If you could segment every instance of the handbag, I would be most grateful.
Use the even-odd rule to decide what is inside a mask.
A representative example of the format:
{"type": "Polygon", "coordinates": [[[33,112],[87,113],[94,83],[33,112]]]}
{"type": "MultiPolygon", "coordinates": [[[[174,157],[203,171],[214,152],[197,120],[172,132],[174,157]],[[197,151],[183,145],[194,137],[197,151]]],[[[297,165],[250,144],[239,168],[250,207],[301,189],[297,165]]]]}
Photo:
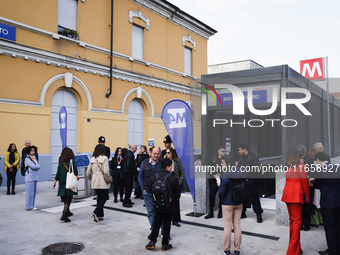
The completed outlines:
{"type": "MultiPolygon", "coordinates": [[[[74,173],[73,170],[73,164],[72,160],[70,160],[70,164],[67,175],[66,180],[66,189],[72,190],[73,192],[77,192],[78,188],[77,178],[74,173]]],[[[66,168],[67,168],[65,164],[64,164],[66,168]]]]}
{"type": "Polygon", "coordinates": [[[97,160],[97,164],[104,178],[104,181],[108,184],[109,184],[113,181],[112,177],[109,173],[105,173],[99,165],[97,160]]]}

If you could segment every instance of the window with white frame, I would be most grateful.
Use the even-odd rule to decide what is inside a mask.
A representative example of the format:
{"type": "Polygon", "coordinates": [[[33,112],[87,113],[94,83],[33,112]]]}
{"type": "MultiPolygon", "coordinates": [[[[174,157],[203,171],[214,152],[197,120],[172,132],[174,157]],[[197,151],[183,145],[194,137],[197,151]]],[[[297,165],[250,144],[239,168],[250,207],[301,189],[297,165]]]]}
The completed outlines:
{"type": "Polygon", "coordinates": [[[58,28],[59,32],[61,30],[68,29],[76,31],[77,29],[77,7],[78,1],[76,0],[58,0],[58,28]]]}
{"type": "Polygon", "coordinates": [[[188,75],[191,75],[192,73],[192,49],[187,47],[185,47],[184,50],[184,73],[188,75]]]}
{"type": "Polygon", "coordinates": [[[132,57],[135,58],[139,59],[143,59],[143,38],[144,28],[141,27],[134,24],[132,24],[132,57]]]}

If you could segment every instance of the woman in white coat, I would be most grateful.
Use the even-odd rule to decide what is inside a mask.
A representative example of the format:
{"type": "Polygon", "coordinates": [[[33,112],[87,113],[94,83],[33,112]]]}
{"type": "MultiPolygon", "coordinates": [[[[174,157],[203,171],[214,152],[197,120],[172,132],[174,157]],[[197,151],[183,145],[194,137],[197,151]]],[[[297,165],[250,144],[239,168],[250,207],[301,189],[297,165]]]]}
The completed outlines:
{"type": "Polygon", "coordinates": [[[110,185],[105,182],[103,174],[109,174],[109,170],[108,159],[105,155],[105,147],[99,143],[95,148],[93,155],[91,159],[88,167],[86,173],[87,178],[91,181],[91,188],[96,190],[97,198],[97,206],[93,212],[92,216],[94,221],[97,222],[104,219],[104,212],[103,208],[106,202],[109,198],[108,191],[110,185]]]}

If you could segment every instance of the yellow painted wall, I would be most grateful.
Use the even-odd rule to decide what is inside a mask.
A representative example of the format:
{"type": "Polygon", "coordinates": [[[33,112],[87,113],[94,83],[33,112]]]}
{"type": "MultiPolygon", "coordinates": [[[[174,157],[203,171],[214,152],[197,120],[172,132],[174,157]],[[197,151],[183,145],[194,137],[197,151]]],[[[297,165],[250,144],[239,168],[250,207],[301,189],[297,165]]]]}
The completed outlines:
{"type": "MultiPolygon", "coordinates": [[[[114,0],[114,41],[113,45],[114,51],[131,56],[132,44],[132,25],[128,20],[128,15],[130,10],[140,11],[150,19],[150,29],[144,31],[144,56],[143,60],[167,67],[180,72],[184,72],[184,47],[182,44],[182,36],[190,35],[196,42],[197,48],[193,53],[192,57],[193,65],[193,75],[199,77],[207,72],[207,41],[164,18],[128,0],[114,0]]],[[[19,22],[55,33],[57,33],[58,23],[58,0],[53,0],[47,1],[41,0],[30,2],[21,0],[15,1],[8,1],[0,1],[0,15],[19,22]]],[[[105,1],[99,4],[95,1],[87,1],[84,3],[78,0],[78,7],[77,30],[81,41],[110,50],[110,1],[105,1]]],[[[53,52],[97,63],[109,65],[109,55],[81,47],[78,44],[61,39],[57,40],[51,37],[23,29],[17,28],[17,42],[24,45],[27,45],[53,52]]],[[[146,74],[164,79],[168,79],[183,84],[188,84],[188,79],[180,76],[172,77],[168,77],[166,72],[143,65],[132,63],[128,60],[115,58],[113,62],[120,68],[130,71],[146,74]]],[[[141,25],[145,24],[143,21],[135,17],[132,22],[141,25]]],[[[188,47],[192,46],[189,42],[188,47]]]]}
{"type": "Polygon", "coordinates": [[[0,16],[10,19],[32,26],[49,31],[57,33],[58,13],[58,0],[36,0],[32,1],[20,0],[0,0],[0,16]]]}
{"type": "MultiPolygon", "coordinates": [[[[121,111],[123,99],[129,90],[139,86],[149,94],[152,100],[154,108],[154,114],[160,115],[163,107],[168,101],[174,99],[191,100],[189,95],[149,86],[134,83],[113,78],[113,92],[109,98],[104,97],[109,89],[109,78],[107,77],[13,57],[0,55],[0,70],[4,75],[0,75],[0,98],[15,100],[38,102],[43,88],[47,81],[58,74],[71,73],[83,82],[91,95],[92,107],[103,109],[121,111]]],[[[144,29],[144,60],[184,73],[184,47],[182,43],[182,36],[190,35],[196,42],[196,51],[192,50],[193,75],[199,77],[207,71],[207,41],[164,18],[128,0],[114,0],[114,51],[131,56],[132,25],[128,20],[129,10],[140,11],[150,19],[150,30],[144,29]]],[[[50,153],[51,100],[56,91],[64,88],[64,80],[60,79],[53,83],[46,92],[44,107],[0,103],[0,117],[4,124],[0,126],[0,138],[3,144],[0,149],[2,155],[12,141],[21,149],[26,138],[39,147],[39,153],[50,153]]],[[[114,150],[117,146],[127,146],[127,114],[129,103],[137,97],[135,92],[127,98],[123,114],[118,114],[93,111],[89,111],[88,98],[80,85],[73,81],[71,90],[76,96],[79,104],[78,113],[78,125],[77,144],[78,152],[91,152],[97,143],[99,135],[105,136],[109,147],[114,150]]],[[[58,0],[39,0],[33,1],[15,0],[2,0],[0,4],[0,16],[38,28],[52,32],[57,34],[58,22],[58,0]]],[[[21,28],[17,28],[16,45],[27,46],[50,53],[57,53],[66,61],[66,56],[108,67],[109,63],[109,55],[92,49],[82,47],[76,42],[72,42],[62,39],[57,39],[21,28]]],[[[78,7],[77,30],[81,41],[106,49],[110,49],[110,1],[88,1],[84,3],[78,0],[78,7]]],[[[190,79],[179,75],[120,58],[114,56],[113,63],[115,68],[122,70],[184,85],[190,85],[190,79]]],[[[163,123],[159,117],[152,117],[151,105],[144,93],[140,100],[145,108],[144,143],[147,144],[148,138],[155,138],[155,145],[163,146],[163,141],[166,131],[163,123]]],[[[134,17],[133,22],[138,25],[146,25],[139,19],[134,17]]],[[[194,125],[196,130],[200,130],[199,121],[194,125]]],[[[191,43],[186,43],[187,47],[192,47],[191,43]]]]}
{"type": "Polygon", "coordinates": [[[1,143],[0,150],[0,155],[3,155],[7,149],[10,143],[15,143],[19,149],[20,153],[26,139],[30,139],[33,145],[37,145],[39,149],[39,153],[48,153],[50,150],[50,128],[50,121],[51,112],[50,108],[46,107],[25,106],[12,104],[4,104],[0,103],[0,117],[2,125],[0,127],[0,139],[1,143]]]}

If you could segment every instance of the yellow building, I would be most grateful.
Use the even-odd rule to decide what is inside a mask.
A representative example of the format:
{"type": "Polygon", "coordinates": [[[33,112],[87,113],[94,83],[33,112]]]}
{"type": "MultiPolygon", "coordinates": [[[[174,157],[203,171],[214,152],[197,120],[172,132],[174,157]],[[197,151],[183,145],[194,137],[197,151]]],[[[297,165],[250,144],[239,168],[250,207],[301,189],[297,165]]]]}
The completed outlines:
{"type": "Polygon", "coordinates": [[[216,31],[165,0],[116,0],[112,1],[66,0],[39,0],[33,1],[15,0],[2,0],[0,5],[0,116],[2,123],[0,130],[1,143],[0,154],[4,153],[11,142],[16,143],[21,152],[25,139],[30,139],[38,148],[46,174],[43,178],[47,179],[57,170],[55,165],[60,154],[61,144],[59,133],[59,108],[65,105],[68,113],[68,144],[76,153],[91,153],[101,135],[106,137],[106,144],[112,151],[118,146],[126,147],[129,143],[146,144],[150,138],[154,139],[156,145],[162,145],[163,138],[167,134],[160,117],[162,108],[169,100],[177,98],[191,103],[195,119],[197,112],[191,98],[200,95],[190,87],[190,80],[199,81],[201,75],[207,73],[207,41],[216,31]],[[111,27],[113,32],[112,47],[112,93],[110,94],[111,27]],[[114,22],[111,26],[111,16],[114,22]]]}

